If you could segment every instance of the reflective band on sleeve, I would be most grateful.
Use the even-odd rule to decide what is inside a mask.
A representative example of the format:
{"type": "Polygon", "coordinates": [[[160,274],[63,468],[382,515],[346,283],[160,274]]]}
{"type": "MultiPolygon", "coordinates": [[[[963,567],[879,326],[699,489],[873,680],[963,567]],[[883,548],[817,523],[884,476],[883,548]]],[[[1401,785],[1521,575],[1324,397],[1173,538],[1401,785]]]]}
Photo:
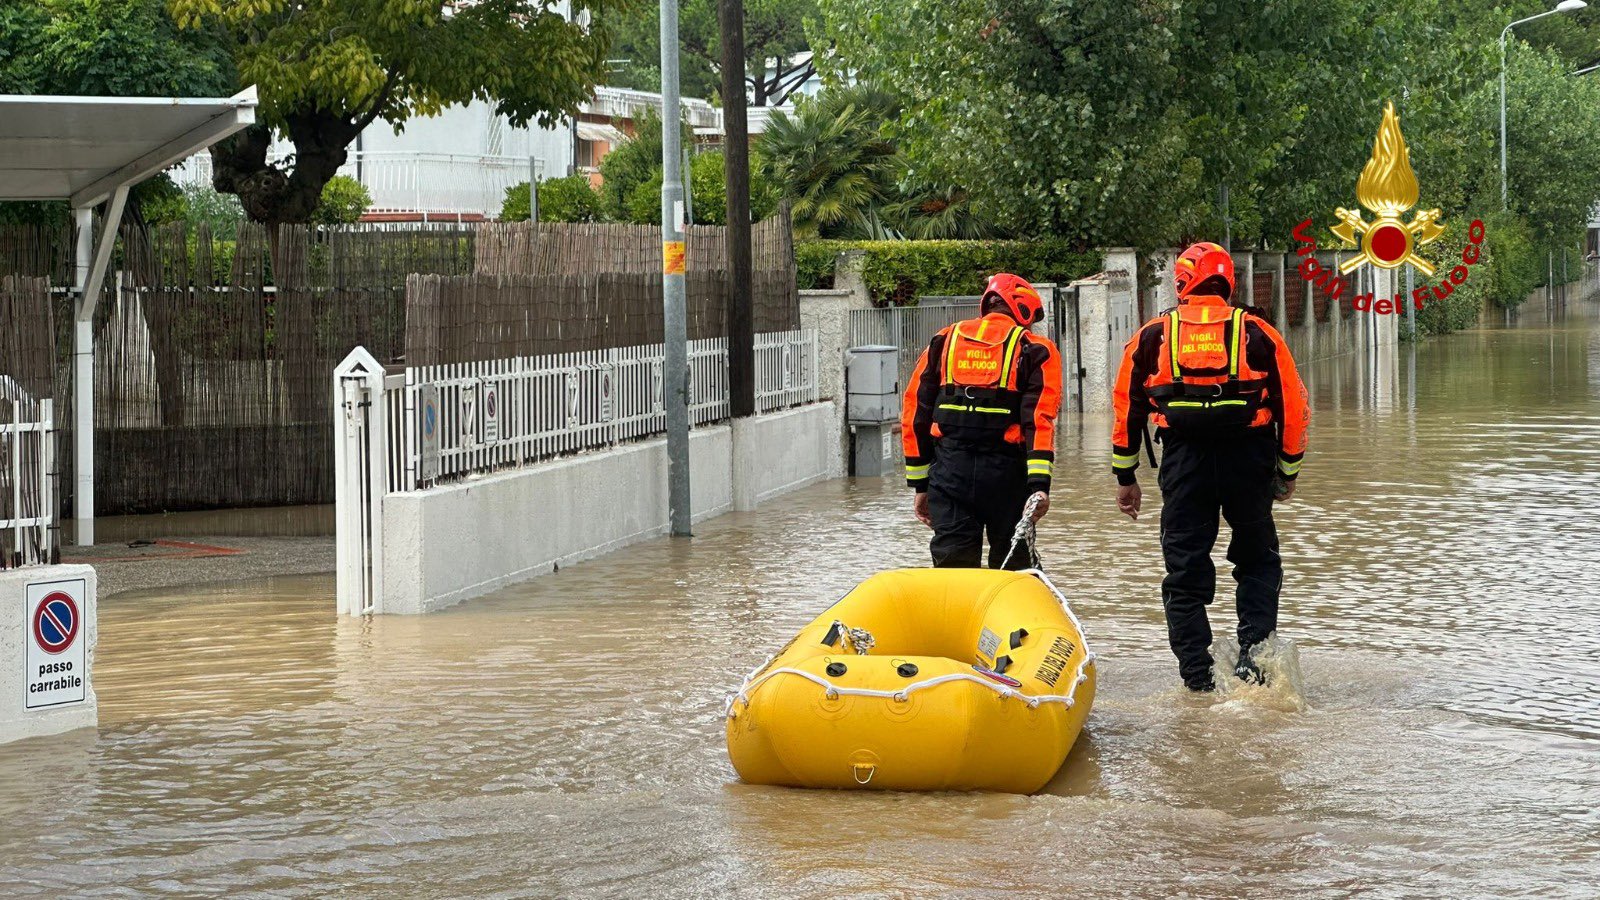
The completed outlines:
{"type": "Polygon", "coordinates": [[[1129,454],[1119,454],[1113,453],[1113,464],[1114,468],[1137,468],[1139,461],[1139,456],[1137,453],[1129,454]]]}
{"type": "Polygon", "coordinates": [[[906,476],[908,480],[917,480],[926,479],[929,475],[930,465],[924,465],[916,466],[906,465],[906,476]]]}
{"type": "Polygon", "coordinates": [[[1278,467],[1281,472],[1286,475],[1297,475],[1303,462],[1297,460],[1292,462],[1286,461],[1280,458],[1278,461],[1278,467]]]}
{"type": "Polygon", "coordinates": [[[1050,475],[1053,470],[1053,463],[1048,460],[1029,460],[1028,465],[1028,473],[1050,475]]]}

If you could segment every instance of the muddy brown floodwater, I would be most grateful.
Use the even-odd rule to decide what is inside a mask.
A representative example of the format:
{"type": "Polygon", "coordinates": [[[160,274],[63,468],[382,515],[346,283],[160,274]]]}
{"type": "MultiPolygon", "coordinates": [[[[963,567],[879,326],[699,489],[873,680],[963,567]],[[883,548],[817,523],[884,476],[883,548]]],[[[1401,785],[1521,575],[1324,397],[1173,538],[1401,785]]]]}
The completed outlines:
{"type": "Polygon", "coordinates": [[[1160,621],[1156,516],[1131,524],[1114,513],[1101,424],[1070,434],[1041,548],[1085,623],[1100,659],[1100,692],[1084,737],[1049,790],[1037,797],[806,792],[739,785],[725,759],[720,708],[742,675],[855,582],[885,567],[923,564],[925,532],[908,517],[908,494],[893,483],[836,481],[700,527],[693,542],[656,540],[425,618],[337,619],[328,576],[110,598],[101,609],[99,730],[0,747],[0,894],[7,896],[985,896],[1594,896],[1600,875],[1600,329],[1575,322],[1468,333],[1403,351],[1391,378],[1368,378],[1354,359],[1308,366],[1317,414],[1299,498],[1280,513],[1288,570],[1282,626],[1300,660],[1296,687],[1196,701],[1180,692],[1160,621]]]}

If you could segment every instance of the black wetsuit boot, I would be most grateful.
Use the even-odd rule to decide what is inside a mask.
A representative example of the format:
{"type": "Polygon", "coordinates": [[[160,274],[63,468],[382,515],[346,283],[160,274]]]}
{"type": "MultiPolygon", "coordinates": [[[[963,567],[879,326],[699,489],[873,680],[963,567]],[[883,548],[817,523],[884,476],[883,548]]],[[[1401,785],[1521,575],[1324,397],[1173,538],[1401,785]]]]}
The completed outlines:
{"type": "MultiPolygon", "coordinates": [[[[935,532],[929,544],[934,567],[980,567],[985,533],[989,542],[988,567],[1000,568],[1011,546],[1011,540],[1029,494],[1026,481],[1027,463],[1020,451],[1004,446],[978,446],[947,440],[940,441],[929,475],[929,509],[935,532]]],[[[1022,548],[1013,556],[1006,568],[1020,571],[1036,564],[1022,548]]]]}
{"type": "Polygon", "coordinates": [[[1216,575],[1211,553],[1219,528],[1219,514],[1226,518],[1233,532],[1226,557],[1234,564],[1241,657],[1276,629],[1282,570],[1278,540],[1271,509],[1276,443],[1270,427],[1199,436],[1165,433],[1159,481],[1163,496],[1161,542],[1167,574],[1163,582],[1163,600],[1171,647],[1178,660],[1181,677],[1189,688],[1202,691],[1212,684],[1210,645],[1212,634],[1206,611],[1215,594],[1216,575]]]}

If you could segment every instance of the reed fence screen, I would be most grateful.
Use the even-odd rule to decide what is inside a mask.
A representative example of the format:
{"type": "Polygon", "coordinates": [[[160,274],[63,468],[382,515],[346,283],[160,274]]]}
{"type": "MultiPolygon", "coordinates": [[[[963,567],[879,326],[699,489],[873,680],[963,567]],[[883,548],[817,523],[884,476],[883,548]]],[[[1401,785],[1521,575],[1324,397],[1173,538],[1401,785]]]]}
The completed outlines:
{"type": "MultiPolygon", "coordinates": [[[[437,365],[644,345],[663,341],[661,231],[655,226],[577,225],[515,223],[484,226],[477,245],[476,269],[472,275],[417,275],[409,280],[404,362],[413,365],[437,365]]],[[[800,327],[792,241],[787,215],[779,214],[752,228],[752,313],[756,332],[788,331],[800,327]]],[[[726,229],[718,226],[692,226],[688,231],[686,291],[688,330],[691,341],[726,336],[727,284],[726,229]]]]}
{"type": "MultiPolygon", "coordinates": [[[[96,506],[101,515],[210,508],[333,502],[330,374],[356,345],[394,366],[602,349],[661,341],[660,284],[660,230],[634,226],[476,225],[243,226],[228,235],[178,225],[123,228],[93,321],[95,338],[96,506]],[[430,278],[436,285],[432,306],[420,299],[430,278]]],[[[0,326],[0,377],[25,385],[32,397],[56,399],[58,498],[70,509],[75,412],[72,408],[73,241],[70,228],[15,227],[0,228],[0,326]]],[[[799,327],[788,222],[773,220],[756,226],[757,330],[776,331],[799,327]]],[[[723,271],[703,269],[691,280],[696,338],[723,335],[723,271]]],[[[691,265],[707,266],[722,259],[723,229],[697,227],[690,239],[691,265]]]]}

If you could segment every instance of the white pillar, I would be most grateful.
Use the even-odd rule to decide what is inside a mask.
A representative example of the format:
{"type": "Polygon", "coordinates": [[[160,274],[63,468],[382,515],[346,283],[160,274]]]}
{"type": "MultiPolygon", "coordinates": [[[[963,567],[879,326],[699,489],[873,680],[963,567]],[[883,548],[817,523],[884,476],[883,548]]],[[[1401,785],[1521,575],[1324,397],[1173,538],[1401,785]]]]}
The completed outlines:
{"type": "MultiPolygon", "coordinates": [[[[93,385],[94,373],[92,320],[76,317],[74,336],[74,383],[75,489],[74,494],[75,544],[82,546],[92,545],[94,541],[94,412],[93,385]]],[[[75,311],[89,305],[84,293],[88,283],[94,246],[93,211],[90,207],[74,210],[77,230],[75,268],[78,303],[75,311]]]]}

